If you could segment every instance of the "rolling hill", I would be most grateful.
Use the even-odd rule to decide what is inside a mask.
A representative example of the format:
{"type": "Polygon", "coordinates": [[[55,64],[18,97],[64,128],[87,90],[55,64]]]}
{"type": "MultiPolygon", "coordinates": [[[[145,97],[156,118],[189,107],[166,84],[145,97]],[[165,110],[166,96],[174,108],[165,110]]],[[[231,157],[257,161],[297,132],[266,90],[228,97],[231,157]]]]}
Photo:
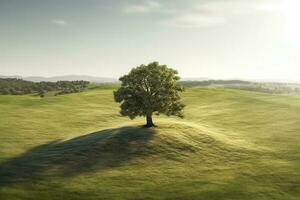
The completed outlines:
{"type": "Polygon", "coordinates": [[[141,127],[145,121],[142,117],[132,121],[119,115],[118,104],[113,102],[112,89],[108,88],[98,88],[81,93],[41,98],[33,95],[11,96],[0,96],[1,133],[0,138],[0,199],[181,199],[252,200],[275,199],[295,200],[300,198],[300,113],[300,97],[269,94],[222,88],[190,88],[182,95],[186,106],[184,119],[170,118],[159,116],[153,118],[158,127],[148,129],[141,127]]]}

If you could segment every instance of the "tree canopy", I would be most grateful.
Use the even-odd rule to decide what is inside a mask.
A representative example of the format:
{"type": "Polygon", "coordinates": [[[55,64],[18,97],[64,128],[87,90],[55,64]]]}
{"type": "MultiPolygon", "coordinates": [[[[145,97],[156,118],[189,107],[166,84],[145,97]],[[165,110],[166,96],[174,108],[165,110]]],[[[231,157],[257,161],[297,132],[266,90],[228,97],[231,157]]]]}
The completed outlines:
{"type": "Polygon", "coordinates": [[[116,91],[114,91],[114,95],[115,101],[121,103],[121,109],[120,113],[124,116],[128,116],[131,120],[138,116],[146,116],[147,120],[147,127],[154,126],[152,120],[152,115],[164,114],[168,116],[175,115],[173,116],[183,117],[182,111],[184,107],[180,100],[180,93],[185,89],[177,82],[180,78],[176,70],[169,68],[165,65],[161,65],[157,62],[153,62],[147,65],[141,65],[132,69],[128,74],[121,77],[119,79],[122,83],[120,88],[116,91]]]}

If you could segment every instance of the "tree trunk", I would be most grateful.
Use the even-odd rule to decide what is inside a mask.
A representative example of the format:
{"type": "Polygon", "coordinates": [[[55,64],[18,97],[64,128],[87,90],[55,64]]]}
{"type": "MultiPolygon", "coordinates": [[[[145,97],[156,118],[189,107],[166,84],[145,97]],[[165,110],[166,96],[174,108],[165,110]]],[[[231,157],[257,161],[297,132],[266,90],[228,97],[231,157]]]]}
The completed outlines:
{"type": "Polygon", "coordinates": [[[152,115],[147,115],[146,118],[146,123],[147,121],[146,127],[153,127],[154,125],[152,119],[152,115]]]}

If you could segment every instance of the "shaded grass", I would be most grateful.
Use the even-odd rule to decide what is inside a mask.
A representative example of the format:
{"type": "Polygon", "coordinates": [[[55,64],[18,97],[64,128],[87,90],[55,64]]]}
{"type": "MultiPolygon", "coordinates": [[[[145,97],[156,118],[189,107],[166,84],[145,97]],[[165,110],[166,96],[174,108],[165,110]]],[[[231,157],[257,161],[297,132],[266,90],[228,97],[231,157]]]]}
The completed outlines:
{"type": "Polygon", "coordinates": [[[128,162],[131,158],[131,156],[138,156],[144,153],[144,150],[147,146],[147,141],[151,139],[155,131],[152,129],[147,129],[131,127],[124,127],[116,129],[109,129],[81,136],[65,141],[54,141],[35,147],[16,157],[5,162],[0,165],[0,174],[1,180],[0,185],[4,185],[16,182],[24,182],[42,179],[47,179],[47,173],[50,177],[59,176],[71,176],[96,169],[103,169],[121,165],[124,162],[128,162]]]}
{"type": "Polygon", "coordinates": [[[185,110],[185,119],[159,117],[154,119],[158,128],[145,129],[141,127],[145,119],[129,120],[118,115],[118,105],[113,102],[112,90],[107,89],[95,89],[82,93],[41,99],[34,96],[0,96],[0,112],[1,116],[0,131],[0,199],[229,199],[300,199],[300,151],[299,147],[300,119],[300,98],[291,96],[282,96],[227,89],[188,89],[182,97],[187,106],[185,110]]]}

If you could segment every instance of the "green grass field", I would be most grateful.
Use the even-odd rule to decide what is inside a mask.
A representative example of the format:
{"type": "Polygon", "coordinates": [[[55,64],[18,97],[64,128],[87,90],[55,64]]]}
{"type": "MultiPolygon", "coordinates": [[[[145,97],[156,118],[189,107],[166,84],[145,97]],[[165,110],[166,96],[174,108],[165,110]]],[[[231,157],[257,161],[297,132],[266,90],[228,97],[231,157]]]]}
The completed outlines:
{"type": "Polygon", "coordinates": [[[119,106],[113,101],[112,88],[96,89],[81,93],[58,96],[47,96],[43,99],[36,96],[0,96],[0,200],[31,199],[29,200],[86,199],[150,199],[257,200],[300,200],[300,97],[265,94],[231,89],[198,88],[185,90],[183,100],[186,105],[184,119],[160,117],[154,117],[154,121],[158,127],[148,129],[140,127],[145,123],[143,117],[132,121],[119,115],[119,106]]]}

